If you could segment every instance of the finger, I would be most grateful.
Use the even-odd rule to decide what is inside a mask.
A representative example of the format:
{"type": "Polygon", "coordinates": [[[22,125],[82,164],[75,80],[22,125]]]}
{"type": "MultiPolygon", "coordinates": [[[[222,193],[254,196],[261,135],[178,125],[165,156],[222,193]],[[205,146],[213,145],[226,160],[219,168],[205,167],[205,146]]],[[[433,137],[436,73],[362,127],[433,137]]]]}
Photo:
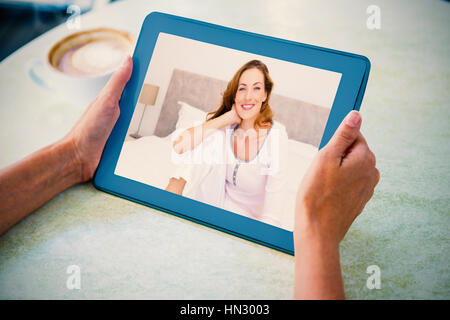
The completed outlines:
{"type": "Polygon", "coordinates": [[[370,149],[363,135],[360,133],[352,146],[348,151],[346,155],[342,159],[342,163],[350,163],[355,161],[359,162],[368,170],[372,171],[376,170],[376,157],[374,153],[370,149]]]}
{"type": "Polygon", "coordinates": [[[359,166],[363,166],[374,167],[374,164],[371,163],[372,157],[372,153],[369,148],[365,139],[360,132],[356,139],[351,146],[347,149],[345,153],[341,158],[341,166],[348,166],[352,167],[356,164],[359,164],[359,166]]]}
{"type": "Polygon", "coordinates": [[[359,132],[357,139],[359,140],[366,145],[368,145],[368,144],[365,138],[361,132],[359,132]]]}
{"type": "Polygon", "coordinates": [[[376,166],[376,157],[374,153],[369,149],[369,162],[371,166],[371,167],[375,168],[376,166]]]}
{"type": "Polygon", "coordinates": [[[122,94],[124,88],[126,84],[129,80],[132,74],[133,62],[131,57],[127,56],[124,61],[122,65],[112,76],[102,91],[102,93],[115,99],[118,101],[122,94]]]}
{"type": "Polygon", "coordinates": [[[346,154],[348,149],[352,146],[357,139],[360,134],[359,130],[361,125],[362,120],[359,112],[353,110],[347,115],[338,128],[333,136],[330,140],[326,147],[333,156],[340,159],[346,154]]]}
{"type": "Polygon", "coordinates": [[[368,149],[368,147],[367,143],[364,137],[360,131],[352,145],[348,148],[347,149],[344,154],[343,157],[345,157],[354,151],[352,150],[358,147],[359,148],[362,146],[366,145],[368,149]]]}
{"type": "Polygon", "coordinates": [[[380,173],[378,169],[376,168],[375,167],[375,172],[374,177],[375,175],[374,181],[375,179],[374,184],[374,188],[375,188],[380,180],[380,173]]]}

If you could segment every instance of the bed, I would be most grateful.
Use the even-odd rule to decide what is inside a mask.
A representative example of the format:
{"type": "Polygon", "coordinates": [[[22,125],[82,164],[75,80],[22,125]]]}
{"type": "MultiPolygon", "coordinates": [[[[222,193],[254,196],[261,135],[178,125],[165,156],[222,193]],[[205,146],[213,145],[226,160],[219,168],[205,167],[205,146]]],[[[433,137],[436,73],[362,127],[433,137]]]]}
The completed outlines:
{"type": "MultiPolygon", "coordinates": [[[[228,82],[182,70],[174,69],[164,100],[154,134],[135,140],[125,141],[116,167],[115,174],[137,181],[163,189],[167,186],[168,182],[177,167],[171,160],[172,150],[172,139],[171,134],[177,129],[190,127],[205,120],[207,112],[215,110],[220,103],[222,94],[228,82]],[[209,90],[204,90],[205,86],[209,90]]],[[[317,150],[329,113],[329,109],[302,101],[278,95],[272,94],[270,104],[274,112],[274,119],[285,126],[289,137],[289,167],[291,178],[287,186],[285,211],[293,213],[284,227],[293,231],[293,218],[296,192],[303,176],[317,150]]]]}

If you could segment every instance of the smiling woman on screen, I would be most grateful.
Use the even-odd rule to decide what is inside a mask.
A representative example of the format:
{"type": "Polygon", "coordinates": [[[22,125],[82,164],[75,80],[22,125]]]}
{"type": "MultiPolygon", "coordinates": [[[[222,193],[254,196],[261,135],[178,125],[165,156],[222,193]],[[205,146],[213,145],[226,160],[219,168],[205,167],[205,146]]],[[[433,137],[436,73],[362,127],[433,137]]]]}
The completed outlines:
{"type": "Polygon", "coordinates": [[[184,131],[176,139],[173,144],[174,151],[181,155],[202,153],[204,159],[206,155],[215,159],[212,164],[205,161],[199,165],[181,166],[170,180],[166,190],[182,195],[190,196],[199,201],[280,227],[291,224],[284,220],[284,195],[283,191],[288,175],[286,171],[287,145],[288,138],[285,127],[272,119],[273,113],[268,102],[274,85],[269,75],[267,66],[259,60],[252,60],[241,67],[230,81],[223,95],[222,102],[218,110],[208,113],[208,119],[200,125],[184,131]]]}

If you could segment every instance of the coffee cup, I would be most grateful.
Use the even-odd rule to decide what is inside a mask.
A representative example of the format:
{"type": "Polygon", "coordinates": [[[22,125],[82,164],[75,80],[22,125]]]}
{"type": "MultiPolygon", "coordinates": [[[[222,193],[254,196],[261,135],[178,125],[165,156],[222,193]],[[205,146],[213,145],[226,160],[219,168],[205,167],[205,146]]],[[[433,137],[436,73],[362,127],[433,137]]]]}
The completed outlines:
{"type": "Polygon", "coordinates": [[[114,71],[118,69],[127,55],[131,55],[134,45],[134,41],[131,35],[126,32],[109,28],[97,28],[78,32],[65,37],[54,44],[47,52],[45,59],[34,59],[30,61],[27,68],[30,78],[37,84],[43,87],[61,92],[65,97],[75,104],[85,107],[94,99],[105,85],[114,71]]]}

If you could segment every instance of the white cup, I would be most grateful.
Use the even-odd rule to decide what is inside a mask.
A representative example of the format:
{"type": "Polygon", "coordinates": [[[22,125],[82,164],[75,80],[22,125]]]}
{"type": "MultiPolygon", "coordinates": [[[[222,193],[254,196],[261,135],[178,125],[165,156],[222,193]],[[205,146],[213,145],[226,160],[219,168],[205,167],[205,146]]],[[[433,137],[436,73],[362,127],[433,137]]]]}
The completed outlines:
{"type": "MultiPolygon", "coordinates": [[[[134,45],[134,41],[131,35],[123,31],[107,28],[99,28],[78,32],[70,35],[62,39],[53,45],[47,53],[45,59],[37,58],[30,61],[27,66],[27,73],[34,82],[40,86],[51,90],[55,90],[60,92],[69,100],[73,103],[83,107],[87,107],[105,85],[113,73],[121,64],[122,59],[115,64],[100,68],[94,62],[92,65],[92,70],[84,70],[80,72],[73,68],[67,69],[61,66],[61,60],[68,56],[66,55],[70,50],[75,51],[79,48],[86,45],[90,45],[90,51],[81,58],[85,60],[92,56],[95,60],[95,52],[96,48],[91,46],[99,41],[118,42],[124,49],[123,55],[131,55],[134,45]]],[[[101,47],[101,54],[108,54],[108,51],[101,47]]],[[[111,52],[111,54],[116,54],[117,59],[117,52],[111,52]]]]}

